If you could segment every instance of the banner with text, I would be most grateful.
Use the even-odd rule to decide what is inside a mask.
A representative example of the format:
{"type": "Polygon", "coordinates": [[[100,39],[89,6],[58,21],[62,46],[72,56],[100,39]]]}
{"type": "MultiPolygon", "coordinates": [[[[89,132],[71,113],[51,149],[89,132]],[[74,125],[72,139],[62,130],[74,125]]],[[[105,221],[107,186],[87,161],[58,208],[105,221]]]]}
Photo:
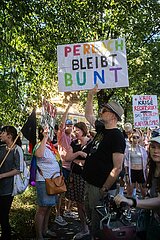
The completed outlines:
{"type": "Polygon", "coordinates": [[[97,84],[98,84],[99,89],[110,88],[129,87],[128,77],[128,73],[126,53],[125,38],[121,38],[117,39],[108,40],[86,43],[78,43],[74,44],[60,45],[57,47],[58,69],[58,79],[59,91],[62,92],[82,90],[91,89],[97,84]]]}
{"type": "Polygon", "coordinates": [[[133,98],[133,108],[134,122],[134,126],[135,128],[150,127],[155,128],[153,127],[159,126],[159,118],[157,100],[157,96],[155,95],[134,95],[133,98]]]}
{"type": "Polygon", "coordinates": [[[41,120],[41,124],[43,128],[48,127],[49,131],[49,136],[52,141],[54,134],[54,128],[56,120],[56,114],[57,112],[55,107],[43,97],[42,100],[42,107],[41,120]]]}

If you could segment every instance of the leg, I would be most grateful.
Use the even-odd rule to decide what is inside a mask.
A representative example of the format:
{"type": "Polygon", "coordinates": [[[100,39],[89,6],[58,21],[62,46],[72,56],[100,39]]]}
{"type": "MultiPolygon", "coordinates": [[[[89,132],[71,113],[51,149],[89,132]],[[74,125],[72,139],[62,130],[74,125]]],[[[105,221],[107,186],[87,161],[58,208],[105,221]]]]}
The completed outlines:
{"type": "Polygon", "coordinates": [[[82,231],[84,232],[88,232],[89,231],[88,226],[86,222],[86,216],[84,204],[80,203],[77,203],[78,214],[79,214],[80,219],[82,227],[82,231]]]}
{"type": "Polygon", "coordinates": [[[119,181],[119,185],[120,183],[119,190],[119,194],[124,195],[124,188],[125,182],[122,176],[121,178],[120,176],[119,181]]]}
{"type": "Polygon", "coordinates": [[[137,188],[136,187],[136,183],[132,183],[131,185],[132,193],[132,197],[135,198],[136,198],[136,192],[137,188]]]}
{"type": "Polygon", "coordinates": [[[9,195],[5,195],[7,196],[0,196],[0,221],[2,232],[2,234],[1,239],[4,240],[10,240],[11,238],[11,228],[9,222],[9,214],[11,207],[12,202],[13,200],[13,196],[9,195]]]}
{"type": "Polygon", "coordinates": [[[59,196],[58,203],[55,207],[56,211],[56,217],[61,215],[61,208],[62,198],[62,194],[59,196]]]}
{"type": "Polygon", "coordinates": [[[85,193],[85,206],[88,218],[91,220],[91,233],[92,237],[95,237],[99,231],[100,229],[100,222],[101,218],[99,214],[96,210],[95,207],[100,204],[100,200],[102,197],[100,193],[99,188],[96,187],[87,183],[86,182],[85,193]]]}
{"type": "Polygon", "coordinates": [[[142,198],[145,198],[146,194],[146,188],[143,184],[139,184],[140,189],[142,198]]]}
{"type": "MultiPolygon", "coordinates": [[[[38,206],[35,217],[35,221],[36,235],[36,239],[38,240],[42,240],[43,238],[44,223],[46,214],[47,214],[48,208],[47,206],[38,206]]],[[[45,226],[46,228],[46,224],[45,222],[45,226]]],[[[47,219],[46,220],[47,222],[47,219]]]]}
{"type": "Polygon", "coordinates": [[[130,183],[128,183],[127,186],[127,195],[128,197],[132,197],[133,187],[134,186],[130,183]]]}
{"type": "Polygon", "coordinates": [[[48,230],[48,226],[49,220],[51,209],[51,207],[47,207],[46,213],[44,217],[43,231],[45,234],[48,230]]]}
{"type": "Polygon", "coordinates": [[[65,220],[65,218],[64,220],[62,216],[61,215],[61,206],[63,205],[61,205],[63,198],[62,200],[63,194],[61,194],[59,198],[58,206],[57,204],[55,208],[56,210],[56,214],[55,223],[60,224],[58,225],[64,226],[68,224],[65,220]]]}

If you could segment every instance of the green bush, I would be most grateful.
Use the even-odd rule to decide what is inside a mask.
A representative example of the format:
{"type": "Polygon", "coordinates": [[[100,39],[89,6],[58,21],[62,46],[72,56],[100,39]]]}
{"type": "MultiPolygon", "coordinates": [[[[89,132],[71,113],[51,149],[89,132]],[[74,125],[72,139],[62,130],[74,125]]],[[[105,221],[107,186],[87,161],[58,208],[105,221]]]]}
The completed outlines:
{"type": "Polygon", "coordinates": [[[28,187],[26,191],[23,194],[15,196],[14,199],[10,215],[10,221],[13,233],[14,233],[13,238],[16,239],[30,239],[35,236],[34,222],[34,218],[36,210],[36,195],[35,188],[33,187],[28,187]]]}

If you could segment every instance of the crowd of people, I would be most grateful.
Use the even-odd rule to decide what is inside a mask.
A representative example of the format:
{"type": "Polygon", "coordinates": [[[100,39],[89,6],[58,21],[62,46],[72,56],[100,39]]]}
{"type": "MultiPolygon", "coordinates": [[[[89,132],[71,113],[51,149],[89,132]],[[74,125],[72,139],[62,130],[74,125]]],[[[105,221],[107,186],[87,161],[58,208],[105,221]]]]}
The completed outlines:
{"type": "MultiPolygon", "coordinates": [[[[124,110],[118,102],[112,100],[103,104],[99,116],[96,120],[93,109],[93,99],[95,94],[99,91],[96,85],[95,88],[89,91],[85,108],[85,117],[91,125],[94,131],[90,131],[84,122],[77,122],[75,125],[71,120],[67,118],[69,109],[72,104],[68,105],[59,124],[55,128],[55,134],[54,139],[50,139],[47,128],[44,129],[40,127],[38,133],[39,141],[34,148],[33,153],[36,157],[37,161],[36,185],[37,209],[35,217],[36,240],[43,240],[45,236],[56,237],[56,233],[48,229],[51,207],[55,207],[55,223],[63,226],[67,225],[67,217],[75,217],[72,211],[72,203],[76,204],[79,218],[81,223],[81,231],[74,236],[74,239],[81,239],[86,236],[90,235],[92,240],[99,239],[100,223],[100,218],[98,213],[95,208],[101,201],[102,198],[108,193],[112,194],[117,205],[124,201],[132,207],[137,208],[151,209],[156,233],[154,234],[160,234],[160,199],[159,195],[160,191],[160,136],[158,129],[153,131],[143,131],[139,129],[134,129],[131,123],[128,122],[120,129],[117,123],[121,121],[124,110]],[[62,171],[67,187],[67,192],[59,195],[48,195],[46,191],[45,182],[45,178],[51,178],[55,173],[58,177],[62,171]]],[[[15,128],[11,126],[6,126],[1,129],[0,163],[2,162],[9,148],[10,150],[5,161],[0,168],[0,223],[2,232],[1,239],[6,240],[11,239],[11,230],[9,222],[9,213],[13,199],[12,193],[13,189],[13,176],[20,173],[20,158],[23,157],[20,139],[15,128]]],[[[146,233],[146,239],[151,239],[151,235],[146,233]]],[[[152,236],[152,240],[156,239],[158,235],[152,236]]]]}

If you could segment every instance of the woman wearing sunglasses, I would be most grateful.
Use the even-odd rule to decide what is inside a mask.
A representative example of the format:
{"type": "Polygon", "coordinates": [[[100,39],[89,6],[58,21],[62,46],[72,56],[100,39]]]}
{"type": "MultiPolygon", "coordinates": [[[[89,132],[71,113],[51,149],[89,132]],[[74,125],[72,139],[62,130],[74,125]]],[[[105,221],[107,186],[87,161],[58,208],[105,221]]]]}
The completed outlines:
{"type": "Polygon", "coordinates": [[[145,187],[146,181],[147,163],[147,159],[148,155],[147,152],[143,146],[141,146],[140,141],[140,132],[137,130],[136,130],[131,134],[130,139],[131,144],[130,147],[126,148],[125,157],[124,163],[126,172],[126,179],[128,187],[127,195],[129,196],[136,197],[136,185],[138,182],[140,189],[142,198],[143,197],[144,198],[146,194],[145,187]]]}

